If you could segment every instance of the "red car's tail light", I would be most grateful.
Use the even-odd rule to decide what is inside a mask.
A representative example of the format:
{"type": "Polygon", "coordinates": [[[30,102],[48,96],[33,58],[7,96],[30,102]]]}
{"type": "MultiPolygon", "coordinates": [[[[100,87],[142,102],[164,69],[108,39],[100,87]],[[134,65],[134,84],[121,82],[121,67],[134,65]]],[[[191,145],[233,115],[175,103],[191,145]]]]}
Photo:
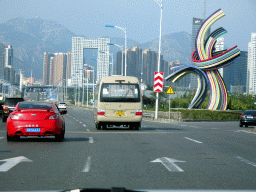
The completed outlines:
{"type": "Polygon", "coordinates": [[[143,111],[141,110],[135,110],[135,115],[142,116],[143,115],[143,111]]]}
{"type": "Polygon", "coordinates": [[[11,114],[10,113],[10,118],[13,119],[19,119],[20,116],[19,115],[11,114]]]}
{"type": "Polygon", "coordinates": [[[241,115],[240,117],[245,117],[245,115],[241,115]]]}
{"type": "Polygon", "coordinates": [[[105,115],[105,109],[98,109],[97,111],[97,115],[105,115]]]}
{"type": "Polygon", "coordinates": [[[53,114],[55,115],[52,115],[48,118],[51,119],[57,119],[58,118],[58,114],[53,114]]]}

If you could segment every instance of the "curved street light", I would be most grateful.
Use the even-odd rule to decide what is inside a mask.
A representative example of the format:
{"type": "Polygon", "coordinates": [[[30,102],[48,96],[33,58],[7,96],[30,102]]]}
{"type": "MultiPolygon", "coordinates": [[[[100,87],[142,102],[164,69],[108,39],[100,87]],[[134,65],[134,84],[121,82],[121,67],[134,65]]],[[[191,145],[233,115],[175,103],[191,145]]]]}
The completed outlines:
{"type": "Polygon", "coordinates": [[[126,75],[127,61],[127,52],[126,48],[127,42],[126,31],[126,27],[124,28],[117,26],[106,24],[105,27],[116,28],[121,29],[125,34],[125,77],[126,75]]]}
{"type": "Polygon", "coordinates": [[[121,50],[122,56],[122,60],[121,71],[121,75],[123,75],[123,44],[122,46],[117,44],[111,43],[106,43],[109,45],[113,45],[119,47],[121,50]]]}

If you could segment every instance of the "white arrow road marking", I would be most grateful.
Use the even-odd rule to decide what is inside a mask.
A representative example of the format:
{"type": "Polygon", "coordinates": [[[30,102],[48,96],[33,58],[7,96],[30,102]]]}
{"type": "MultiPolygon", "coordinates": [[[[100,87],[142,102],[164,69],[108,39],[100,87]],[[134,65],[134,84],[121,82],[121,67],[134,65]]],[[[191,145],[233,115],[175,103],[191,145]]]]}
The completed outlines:
{"type": "Polygon", "coordinates": [[[19,156],[19,157],[10,158],[8,159],[0,160],[1,162],[5,162],[4,164],[0,165],[0,172],[6,172],[10,169],[16,165],[21,162],[33,162],[32,160],[28,159],[27,158],[23,156],[19,156]]]}
{"type": "Polygon", "coordinates": [[[83,168],[82,172],[89,172],[91,161],[91,156],[89,156],[85,165],[84,170],[83,168]]]}
{"type": "Polygon", "coordinates": [[[193,141],[197,143],[204,143],[196,140],[194,140],[192,139],[187,137],[183,137],[189,140],[193,141]]]}
{"type": "Polygon", "coordinates": [[[241,160],[241,161],[253,166],[256,167],[256,164],[239,156],[237,156],[235,157],[241,160]]]}
{"type": "Polygon", "coordinates": [[[89,137],[89,143],[94,143],[93,137],[89,137]]]}
{"type": "Polygon", "coordinates": [[[178,166],[174,163],[177,162],[185,162],[187,161],[182,161],[170,158],[164,157],[160,158],[159,158],[153,161],[150,161],[154,163],[155,162],[159,162],[163,164],[170,172],[184,172],[184,170],[183,170],[178,166]]]}

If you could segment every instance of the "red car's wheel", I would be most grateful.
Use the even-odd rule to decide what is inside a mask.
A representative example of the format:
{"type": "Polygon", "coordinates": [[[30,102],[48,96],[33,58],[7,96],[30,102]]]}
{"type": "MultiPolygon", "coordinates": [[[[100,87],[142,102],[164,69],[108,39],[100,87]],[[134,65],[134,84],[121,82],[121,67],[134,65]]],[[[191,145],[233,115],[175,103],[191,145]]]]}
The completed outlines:
{"type": "Polygon", "coordinates": [[[8,131],[7,133],[7,141],[14,141],[15,138],[14,137],[10,137],[8,134],[8,131]]]}

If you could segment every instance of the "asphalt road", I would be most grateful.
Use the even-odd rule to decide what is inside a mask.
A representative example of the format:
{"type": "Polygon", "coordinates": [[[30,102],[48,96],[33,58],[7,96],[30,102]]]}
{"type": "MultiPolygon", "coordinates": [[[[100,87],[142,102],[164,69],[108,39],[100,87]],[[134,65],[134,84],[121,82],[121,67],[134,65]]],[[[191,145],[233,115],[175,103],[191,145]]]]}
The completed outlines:
{"type": "Polygon", "coordinates": [[[6,123],[0,122],[0,191],[61,190],[84,188],[100,188],[123,187],[130,189],[256,189],[255,177],[256,173],[256,146],[255,141],[256,133],[249,132],[254,127],[240,128],[237,122],[156,122],[143,120],[141,131],[132,131],[121,128],[101,131],[96,130],[94,125],[92,111],[68,107],[68,114],[64,115],[66,122],[66,133],[64,142],[55,142],[53,138],[26,138],[21,137],[20,141],[12,142],[6,142],[6,123]],[[9,158],[15,158],[11,162],[9,158]]]}

